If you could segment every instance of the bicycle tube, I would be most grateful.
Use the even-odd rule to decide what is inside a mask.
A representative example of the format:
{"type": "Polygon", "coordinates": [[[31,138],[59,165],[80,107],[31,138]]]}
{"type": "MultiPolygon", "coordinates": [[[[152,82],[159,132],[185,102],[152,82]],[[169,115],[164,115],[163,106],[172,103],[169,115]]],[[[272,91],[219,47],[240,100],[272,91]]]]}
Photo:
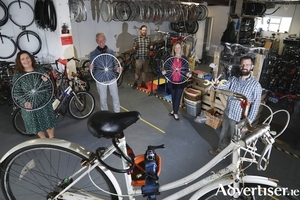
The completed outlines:
{"type": "Polygon", "coordinates": [[[0,2],[0,11],[2,9],[4,14],[2,19],[0,19],[0,26],[2,26],[6,24],[8,20],[8,9],[5,4],[1,1],[0,2]]]}
{"type": "MultiPolygon", "coordinates": [[[[22,7],[22,3],[23,4],[29,7],[32,12],[33,16],[32,15],[32,20],[26,24],[22,24],[22,25],[17,23],[13,18],[11,14],[10,17],[9,17],[12,22],[17,26],[21,27],[23,30],[25,26],[26,27],[27,27],[31,25],[34,21],[34,11],[31,5],[28,3],[24,1],[20,0],[16,1],[12,1],[8,6],[8,13],[13,13],[9,11],[13,4],[14,5],[16,3],[20,4],[19,5],[18,7],[21,11],[22,7]]],[[[28,16],[28,12],[27,15],[25,16],[28,16]]]]}
{"type": "MultiPolygon", "coordinates": [[[[12,53],[7,55],[7,56],[0,55],[0,59],[6,59],[10,58],[14,56],[17,50],[17,46],[16,44],[12,38],[5,35],[1,35],[1,32],[0,35],[0,46],[4,44],[4,42],[8,40],[10,44],[11,42],[12,46],[12,50],[13,49],[12,53]]],[[[8,49],[3,47],[4,48],[2,48],[1,46],[1,49],[8,49]]]]}
{"type": "MultiPolygon", "coordinates": [[[[24,142],[16,146],[6,153],[1,159],[2,169],[1,178],[2,190],[7,199],[14,199],[18,200],[24,199],[24,190],[26,190],[26,194],[30,195],[30,199],[40,199],[54,197],[59,193],[55,189],[60,188],[60,192],[67,184],[72,184],[72,180],[68,180],[70,176],[82,168],[81,164],[82,160],[89,160],[91,153],[90,151],[74,143],[54,138],[50,142],[45,140],[37,139],[24,142]],[[26,170],[19,170],[16,173],[16,168],[20,168],[21,164],[26,170]],[[57,166],[49,162],[51,160],[58,164],[57,166]],[[57,184],[63,179],[65,184],[57,184]],[[35,157],[40,154],[44,156],[35,157]]],[[[74,184],[74,188],[80,188],[100,197],[102,197],[117,200],[118,196],[105,194],[91,183],[89,176],[99,185],[106,190],[114,194],[121,194],[121,190],[117,181],[111,171],[107,170],[103,170],[98,166],[87,175],[81,178],[79,182],[74,184]]],[[[73,190],[71,189],[67,191],[75,195],[81,190],[73,190]]]]}
{"type": "Polygon", "coordinates": [[[38,42],[38,46],[34,52],[30,52],[34,55],[35,55],[40,52],[42,46],[42,42],[41,39],[38,34],[32,31],[28,30],[21,32],[17,37],[16,41],[17,41],[16,43],[19,50],[24,50],[24,48],[22,48],[20,42],[21,44],[21,39],[25,34],[27,38],[27,42],[30,43],[30,39],[29,35],[30,35],[34,36],[37,40],[38,42]]]}

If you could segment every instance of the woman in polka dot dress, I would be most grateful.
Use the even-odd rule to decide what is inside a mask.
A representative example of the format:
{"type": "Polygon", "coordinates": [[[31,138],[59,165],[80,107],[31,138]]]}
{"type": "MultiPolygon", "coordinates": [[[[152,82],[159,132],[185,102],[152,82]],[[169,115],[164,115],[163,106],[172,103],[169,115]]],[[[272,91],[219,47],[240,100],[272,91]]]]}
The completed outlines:
{"type": "MultiPolygon", "coordinates": [[[[45,137],[54,138],[54,127],[56,126],[57,120],[52,107],[52,103],[49,103],[41,109],[32,111],[29,110],[30,106],[30,102],[26,102],[24,107],[28,109],[22,109],[22,116],[25,126],[27,134],[33,134],[37,135],[41,138],[47,138],[45,137]]],[[[16,68],[15,72],[13,76],[13,83],[21,76],[26,73],[32,72],[36,72],[45,73],[46,71],[45,69],[37,65],[33,57],[29,52],[25,51],[20,51],[17,55],[15,60],[16,68]]],[[[19,88],[24,84],[20,84],[19,88]]]]}

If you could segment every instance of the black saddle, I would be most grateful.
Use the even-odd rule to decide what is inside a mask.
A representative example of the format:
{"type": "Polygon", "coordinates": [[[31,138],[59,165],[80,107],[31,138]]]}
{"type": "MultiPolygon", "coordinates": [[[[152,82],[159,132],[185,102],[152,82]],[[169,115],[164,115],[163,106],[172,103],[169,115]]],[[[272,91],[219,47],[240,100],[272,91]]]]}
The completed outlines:
{"type": "Polygon", "coordinates": [[[125,129],[137,121],[140,117],[140,113],[136,111],[113,113],[109,111],[98,111],[90,116],[87,123],[88,129],[92,135],[99,138],[104,137],[108,138],[123,137],[123,130],[125,129]]]}

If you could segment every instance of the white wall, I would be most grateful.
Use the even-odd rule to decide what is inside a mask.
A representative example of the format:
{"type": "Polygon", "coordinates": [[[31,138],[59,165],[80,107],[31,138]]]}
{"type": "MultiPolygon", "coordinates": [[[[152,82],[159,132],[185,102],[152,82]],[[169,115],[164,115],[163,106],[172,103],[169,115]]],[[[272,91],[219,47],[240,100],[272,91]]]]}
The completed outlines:
{"type": "Polygon", "coordinates": [[[221,41],[220,41],[224,31],[226,30],[228,21],[228,17],[230,8],[229,6],[210,6],[208,7],[209,11],[209,15],[208,16],[213,18],[213,24],[212,31],[211,44],[210,49],[208,53],[209,56],[213,56],[215,51],[217,47],[223,47],[220,45],[221,41]]]}
{"type": "MultiPolygon", "coordinates": [[[[39,35],[41,39],[42,43],[42,47],[40,52],[36,56],[41,60],[42,58],[46,60],[53,61],[54,59],[70,57],[74,55],[72,45],[61,45],[61,37],[60,28],[63,22],[70,24],[68,4],[67,5],[68,0],[56,0],[54,2],[57,14],[58,23],[56,32],[52,32],[48,30],[44,30],[37,28],[35,23],[24,29],[33,31],[39,35]]],[[[26,6],[20,10],[16,10],[10,9],[9,11],[12,18],[21,23],[28,23],[33,17],[33,12],[26,6]]],[[[10,37],[15,41],[16,41],[18,35],[22,32],[21,28],[17,26],[8,18],[8,22],[2,26],[0,31],[2,35],[6,35],[10,37]]],[[[35,50],[38,44],[37,41],[33,37],[32,41],[25,45],[23,49],[31,52],[35,50]]],[[[0,55],[8,55],[6,45],[0,43],[0,55]]],[[[34,10],[34,0],[26,0],[31,6],[34,10]]],[[[3,0],[4,4],[8,7],[12,0],[3,0]]],[[[8,61],[15,61],[15,56],[11,57],[13,58],[5,59],[8,61]]]]}

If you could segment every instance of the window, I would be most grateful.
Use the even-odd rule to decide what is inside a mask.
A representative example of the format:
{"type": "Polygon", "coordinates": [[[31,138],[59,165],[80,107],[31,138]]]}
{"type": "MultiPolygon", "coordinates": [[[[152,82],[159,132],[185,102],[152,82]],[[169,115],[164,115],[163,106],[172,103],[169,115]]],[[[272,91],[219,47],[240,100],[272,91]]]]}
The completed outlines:
{"type": "Polygon", "coordinates": [[[255,26],[256,30],[260,30],[267,31],[284,33],[285,32],[289,32],[290,27],[292,19],[291,17],[268,17],[260,18],[262,17],[257,17],[255,26]]]}

